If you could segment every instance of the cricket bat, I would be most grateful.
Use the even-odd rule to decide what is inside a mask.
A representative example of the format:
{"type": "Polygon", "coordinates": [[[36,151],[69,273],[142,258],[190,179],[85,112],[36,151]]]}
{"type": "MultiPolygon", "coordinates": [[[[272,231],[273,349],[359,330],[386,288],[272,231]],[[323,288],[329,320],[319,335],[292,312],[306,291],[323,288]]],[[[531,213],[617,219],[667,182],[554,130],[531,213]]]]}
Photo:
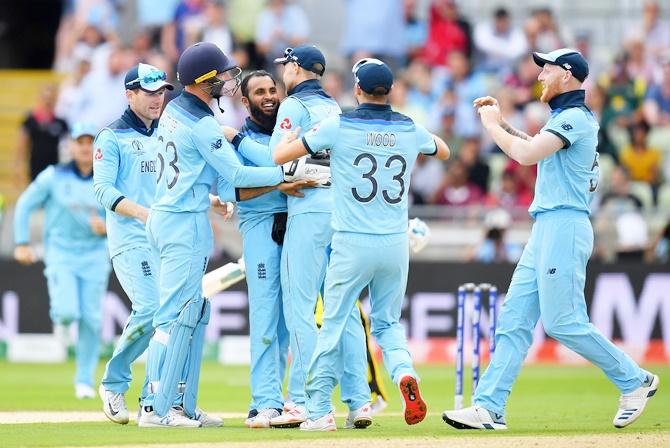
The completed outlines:
{"type": "Polygon", "coordinates": [[[228,288],[237,283],[245,278],[245,266],[244,261],[241,257],[237,262],[231,262],[204,275],[202,282],[203,296],[209,297],[228,288]]]}

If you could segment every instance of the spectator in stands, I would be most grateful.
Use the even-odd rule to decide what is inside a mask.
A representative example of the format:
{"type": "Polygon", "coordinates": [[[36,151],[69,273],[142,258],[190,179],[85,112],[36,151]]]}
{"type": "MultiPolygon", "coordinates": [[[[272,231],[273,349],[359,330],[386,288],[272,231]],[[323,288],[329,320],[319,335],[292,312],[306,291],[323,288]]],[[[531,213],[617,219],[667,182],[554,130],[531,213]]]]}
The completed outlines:
{"type": "Polygon", "coordinates": [[[653,0],[644,2],[643,11],[642,22],[632,29],[626,38],[634,38],[645,43],[646,47],[646,57],[650,65],[656,64],[659,58],[666,54],[670,49],[670,23],[666,20],[660,20],[660,6],[658,1],[653,0]]]}
{"type": "Polygon", "coordinates": [[[402,74],[395,78],[391,92],[389,97],[393,110],[408,116],[423,126],[427,126],[428,117],[427,114],[427,110],[423,108],[421,104],[411,103],[409,96],[409,83],[406,75],[402,74]]]}
{"type": "Polygon", "coordinates": [[[14,156],[17,187],[25,184],[25,176],[27,172],[31,182],[48,166],[57,164],[59,160],[59,145],[62,139],[67,136],[68,130],[67,122],[55,115],[55,106],[59,88],[54,84],[47,84],[42,87],[37,104],[27,115],[20,128],[14,156]]]}
{"type": "Polygon", "coordinates": [[[639,38],[632,38],[624,43],[625,53],[625,69],[629,78],[636,82],[643,83],[641,85],[645,86],[653,80],[655,68],[657,65],[657,60],[650,60],[646,55],[647,51],[643,40],[639,38]]]}
{"type": "Polygon", "coordinates": [[[484,194],[488,191],[488,187],[490,170],[488,164],[484,162],[480,156],[481,143],[479,136],[465,139],[458,154],[458,158],[463,162],[468,172],[468,182],[477,185],[484,194]]]}
{"type": "Polygon", "coordinates": [[[406,53],[409,60],[412,60],[419,56],[426,42],[428,30],[426,21],[417,16],[417,0],[404,0],[404,9],[405,25],[404,29],[405,33],[406,53]]]}
{"type": "Polygon", "coordinates": [[[412,172],[412,181],[410,185],[410,193],[412,200],[412,204],[416,205],[429,204],[436,192],[444,176],[444,166],[443,162],[433,157],[427,157],[419,154],[412,172]]]}
{"type": "Polygon", "coordinates": [[[557,48],[568,47],[572,47],[572,36],[566,27],[559,27],[550,8],[543,7],[533,11],[526,23],[525,29],[530,48],[534,51],[544,52],[548,52],[557,48]]]}
{"type": "MultiPolygon", "coordinates": [[[[247,59],[247,65],[254,68],[263,66],[265,61],[264,57],[258,54],[256,50],[255,36],[257,19],[266,4],[267,0],[229,0],[228,5],[229,17],[235,18],[229,22],[236,44],[237,50],[244,53],[247,59]]],[[[240,60],[239,56],[235,54],[235,58],[240,67],[245,67],[244,62],[240,60]]]]}
{"type": "Polygon", "coordinates": [[[670,223],[667,223],[661,230],[661,231],[657,236],[654,242],[650,247],[650,250],[647,256],[647,261],[657,261],[662,263],[666,263],[670,262],[670,223]]]}
{"type": "Polygon", "coordinates": [[[195,42],[198,36],[203,30],[205,23],[204,10],[205,4],[205,0],[182,0],[177,6],[174,11],[174,16],[171,22],[167,23],[163,28],[161,36],[161,47],[163,51],[172,63],[176,65],[179,57],[183,50],[188,47],[188,42],[195,42]]]}
{"type": "Polygon", "coordinates": [[[500,185],[493,191],[488,194],[485,200],[486,206],[501,207],[509,210],[516,208],[523,209],[527,209],[531,204],[533,197],[532,193],[525,189],[520,192],[519,187],[520,183],[517,178],[516,173],[512,170],[504,170],[501,176],[500,185]]]}
{"type": "Polygon", "coordinates": [[[517,61],[521,56],[527,54],[528,44],[525,35],[521,29],[511,26],[510,16],[507,8],[499,7],[494,12],[492,21],[486,22],[481,22],[475,26],[474,35],[474,43],[478,58],[478,68],[488,72],[501,74],[510,72],[517,61]]]}
{"type": "Polygon", "coordinates": [[[652,84],[647,91],[644,102],[644,116],[647,122],[652,126],[670,127],[670,52],[664,56],[662,63],[662,74],[660,82],[652,84]]]}
{"type": "Polygon", "coordinates": [[[541,90],[541,86],[537,78],[539,70],[530,55],[520,61],[511,73],[503,79],[503,84],[514,91],[515,104],[518,108],[522,108],[527,104],[532,101],[539,99],[541,90]]]}
{"type": "Polygon", "coordinates": [[[352,64],[364,57],[376,57],[382,59],[393,68],[398,69],[406,56],[405,23],[404,0],[344,0],[345,9],[343,39],[343,49],[352,64]]]}
{"type": "Polygon", "coordinates": [[[284,51],[288,47],[295,47],[302,44],[307,40],[310,30],[309,22],[303,9],[300,5],[283,0],[268,0],[267,4],[258,16],[255,33],[256,49],[265,59],[268,71],[274,72],[277,66],[271,62],[276,58],[282,56],[284,51]]]}
{"type": "Polygon", "coordinates": [[[458,52],[470,59],[472,52],[472,44],[471,27],[468,21],[459,14],[458,8],[455,0],[433,0],[430,6],[429,14],[428,35],[422,56],[427,63],[432,66],[443,66],[447,64],[447,59],[452,52],[458,52]]]}
{"type": "Polygon", "coordinates": [[[657,149],[649,147],[647,139],[650,129],[649,125],[644,121],[639,121],[628,128],[629,134],[630,144],[623,147],[620,156],[620,164],[629,172],[631,181],[640,182],[644,182],[650,184],[654,192],[657,191],[660,181],[661,152],[657,149]]]}
{"type": "Polygon", "coordinates": [[[520,259],[523,249],[521,245],[516,243],[512,243],[506,240],[506,232],[511,222],[511,218],[508,212],[501,208],[488,211],[484,220],[485,234],[484,241],[470,251],[467,261],[475,261],[485,263],[516,263],[520,259]]]}
{"type": "Polygon", "coordinates": [[[641,200],[630,191],[630,180],[628,171],[623,166],[615,166],[612,171],[611,176],[610,185],[605,187],[607,191],[603,196],[600,202],[598,209],[608,211],[615,214],[619,214],[630,211],[641,210],[643,206],[641,200]]]}
{"type": "Polygon", "coordinates": [[[211,42],[217,45],[225,54],[229,55],[233,53],[233,39],[231,31],[227,21],[226,5],[224,0],[206,0],[205,13],[205,25],[200,36],[196,41],[202,41],[211,42]]]}
{"type": "Polygon", "coordinates": [[[138,27],[146,31],[150,38],[152,47],[159,44],[162,28],[173,20],[175,16],[175,9],[181,0],[137,0],[136,6],[137,12],[138,27]]]}
{"type": "Polygon", "coordinates": [[[468,173],[467,168],[461,160],[455,159],[449,165],[446,171],[441,184],[434,195],[431,202],[435,204],[458,206],[464,206],[477,204],[481,203],[483,196],[482,190],[475,184],[468,181],[468,173]]]}
{"type": "Polygon", "coordinates": [[[334,70],[329,70],[324,75],[321,80],[322,87],[329,95],[335,99],[340,107],[344,111],[353,110],[357,105],[356,101],[350,89],[344,89],[344,76],[341,72],[334,70]]]}
{"type": "Polygon", "coordinates": [[[76,49],[73,58],[76,61],[74,70],[72,70],[67,78],[60,84],[59,94],[55,109],[55,115],[62,118],[71,126],[75,122],[73,114],[73,106],[79,102],[79,96],[81,93],[81,83],[84,77],[90,72],[91,66],[91,50],[81,47],[76,49]]]}

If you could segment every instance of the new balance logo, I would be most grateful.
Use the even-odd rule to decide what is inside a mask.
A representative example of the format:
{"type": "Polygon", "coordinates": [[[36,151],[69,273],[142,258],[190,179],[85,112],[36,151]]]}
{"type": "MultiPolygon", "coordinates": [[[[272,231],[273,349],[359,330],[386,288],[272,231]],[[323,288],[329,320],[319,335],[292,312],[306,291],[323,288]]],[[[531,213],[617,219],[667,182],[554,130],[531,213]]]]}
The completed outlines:
{"type": "Polygon", "coordinates": [[[222,139],[217,139],[216,141],[211,144],[211,150],[214,151],[221,148],[222,146],[222,139]]]}
{"type": "Polygon", "coordinates": [[[143,274],[145,277],[150,276],[152,275],[150,266],[148,262],[146,261],[142,261],[141,264],[141,266],[143,274]]]}
{"type": "Polygon", "coordinates": [[[565,122],[561,125],[561,128],[567,131],[569,131],[573,129],[573,128],[569,123],[565,122]]]}
{"type": "Polygon", "coordinates": [[[551,275],[555,274],[557,269],[555,268],[550,268],[547,272],[547,274],[551,275]]]}
{"type": "Polygon", "coordinates": [[[258,279],[265,279],[267,278],[267,274],[265,264],[263,263],[259,263],[257,269],[257,275],[258,279]]]}

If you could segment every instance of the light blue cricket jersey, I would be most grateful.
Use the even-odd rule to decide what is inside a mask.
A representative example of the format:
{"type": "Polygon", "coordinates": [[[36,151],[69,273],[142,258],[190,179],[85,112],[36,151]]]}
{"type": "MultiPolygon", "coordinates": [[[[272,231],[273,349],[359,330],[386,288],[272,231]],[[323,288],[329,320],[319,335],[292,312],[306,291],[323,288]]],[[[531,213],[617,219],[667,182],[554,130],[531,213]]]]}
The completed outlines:
{"type": "MultiPolygon", "coordinates": [[[[293,130],[301,126],[301,136],[318,124],[327,117],[336,116],[341,113],[341,109],[334,99],[329,96],[322,88],[319,80],[309,80],[301,83],[288,92],[289,96],[281,103],[278,112],[277,120],[270,143],[270,150],[273,151],[285,131],[293,130]]],[[[332,212],[333,202],[331,189],[327,188],[313,188],[301,190],[305,198],[287,197],[288,216],[312,212],[332,212]]]]}
{"type": "Polygon", "coordinates": [[[14,240],[16,245],[29,243],[29,222],[31,213],[38,208],[45,208],[44,230],[45,264],[60,262],[73,263],[73,255],[84,263],[108,263],[106,237],[93,234],[90,222],[92,216],[97,215],[104,218],[105,212],[99,205],[94,195],[92,175],[83,177],[78,170],[75,164],[71,163],[62,165],[50,166],[40,173],[37,177],[21,195],[16,205],[14,223],[14,240]]]}
{"type": "Polygon", "coordinates": [[[590,214],[590,202],[598,184],[599,172],[597,147],[599,126],[591,111],[584,104],[585,93],[583,89],[564,93],[552,99],[549,103],[552,110],[550,119],[540,132],[549,132],[559,137],[565,143],[564,147],[538,163],[538,168],[534,199],[529,209],[529,213],[534,219],[538,213],[561,209],[569,209],[583,211],[590,214]]]}
{"type": "Polygon", "coordinates": [[[363,104],[352,111],[326,119],[302,137],[304,145],[312,153],[331,148],[331,170],[334,193],[334,205],[332,225],[335,231],[341,231],[374,234],[391,234],[406,232],[408,220],[408,203],[407,198],[412,170],[419,152],[429,155],[436,155],[437,148],[432,135],[422,126],[413,122],[409,117],[393,111],[389,105],[363,104]]]}
{"type": "MultiPolygon", "coordinates": [[[[94,188],[98,202],[106,209],[113,211],[123,198],[127,198],[140,205],[149,208],[153,201],[156,185],[156,170],[157,142],[154,134],[159,120],[154,120],[150,129],[146,129],[144,123],[128,108],[122,116],[101,131],[96,138],[94,144],[94,188]]],[[[148,245],[145,226],[141,221],[115,213],[107,213],[107,229],[110,258],[129,249],[148,245]]]]}
{"type": "Polygon", "coordinates": [[[169,103],[162,115],[158,127],[157,185],[155,199],[152,209],[171,212],[202,212],[209,208],[209,193],[219,174],[234,187],[256,187],[274,185],[283,182],[283,170],[279,167],[257,168],[242,165],[233,148],[226,140],[208,105],[193,95],[185,91],[169,103]]]}
{"type": "MultiPolygon", "coordinates": [[[[244,201],[240,201],[235,189],[220,176],[217,187],[220,199],[226,201],[236,201],[238,206],[238,214],[240,222],[240,230],[244,232],[252,228],[262,220],[276,213],[287,211],[287,204],[286,195],[277,190],[273,191],[252,199],[244,201]]],[[[264,149],[268,157],[271,157],[268,146],[273,131],[264,129],[248,117],[239,132],[241,136],[248,137],[254,141],[264,146],[264,149]]],[[[238,155],[242,163],[247,166],[256,166],[254,163],[245,158],[240,153],[238,155]]]]}

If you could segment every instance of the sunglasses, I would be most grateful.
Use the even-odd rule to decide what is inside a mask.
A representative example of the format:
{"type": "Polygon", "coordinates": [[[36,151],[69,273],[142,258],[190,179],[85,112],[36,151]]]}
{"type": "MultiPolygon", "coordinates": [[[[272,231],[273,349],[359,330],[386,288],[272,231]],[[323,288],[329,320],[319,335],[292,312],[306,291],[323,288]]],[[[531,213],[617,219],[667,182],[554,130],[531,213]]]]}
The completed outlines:
{"type": "Polygon", "coordinates": [[[140,78],[140,77],[126,83],[126,87],[127,86],[133,85],[137,83],[144,84],[149,84],[154,83],[160,81],[167,81],[167,76],[165,72],[157,70],[154,70],[140,78]]]}
{"type": "Polygon", "coordinates": [[[355,76],[356,75],[359,69],[364,66],[370,64],[380,65],[384,65],[384,62],[378,59],[374,58],[363,58],[356,62],[352,68],[352,72],[355,76]]]}

